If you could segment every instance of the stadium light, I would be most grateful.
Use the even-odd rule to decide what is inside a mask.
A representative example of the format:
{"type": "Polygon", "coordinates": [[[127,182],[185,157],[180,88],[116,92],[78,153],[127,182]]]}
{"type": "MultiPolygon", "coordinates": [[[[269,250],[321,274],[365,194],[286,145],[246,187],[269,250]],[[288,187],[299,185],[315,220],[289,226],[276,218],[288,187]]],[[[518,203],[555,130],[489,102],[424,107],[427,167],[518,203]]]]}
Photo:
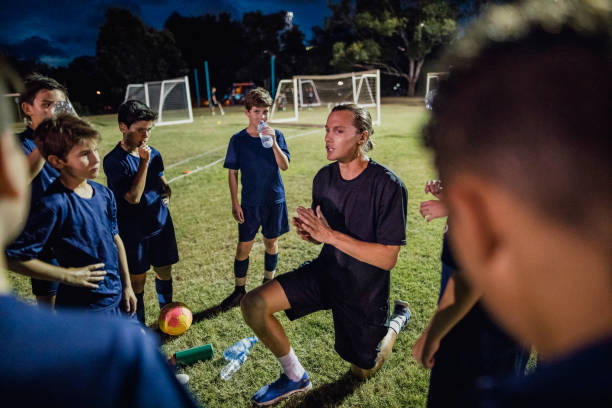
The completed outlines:
{"type": "Polygon", "coordinates": [[[99,90],[97,90],[96,93],[97,95],[101,95],[101,91],[99,90]]]}

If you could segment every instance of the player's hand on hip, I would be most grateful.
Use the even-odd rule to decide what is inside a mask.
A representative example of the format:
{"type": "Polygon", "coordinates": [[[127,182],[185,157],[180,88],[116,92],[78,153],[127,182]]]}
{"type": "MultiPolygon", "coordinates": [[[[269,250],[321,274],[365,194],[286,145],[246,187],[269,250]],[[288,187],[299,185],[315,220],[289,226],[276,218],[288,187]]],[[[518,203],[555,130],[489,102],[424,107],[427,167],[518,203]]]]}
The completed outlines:
{"type": "Polygon", "coordinates": [[[420,203],[419,211],[422,217],[426,219],[427,223],[434,219],[448,216],[448,210],[446,206],[442,201],[438,200],[429,200],[420,203]]]}
{"type": "Polygon", "coordinates": [[[73,268],[67,268],[68,272],[62,282],[68,285],[72,286],[94,288],[92,289],[98,288],[97,282],[103,281],[106,274],[103,263],[97,263],[99,264],[94,264],[83,267],[73,268]]]}
{"type": "Polygon", "coordinates": [[[307,209],[303,207],[299,206],[297,210],[299,220],[304,231],[310,235],[316,241],[324,243],[329,243],[333,238],[333,232],[326,220],[321,211],[320,206],[317,206],[316,213],[311,209],[307,209]]]}
{"type": "Polygon", "coordinates": [[[151,153],[151,149],[148,145],[144,144],[142,144],[142,145],[138,147],[138,153],[141,160],[144,160],[148,162],[148,161],[150,158],[151,153]]]}
{"type": "Polygon", "coordinates": [[[234,205],[232,208],[232,214],[235,220],[240,224],[244,223],[244,216],[243,211],[240,205],[234,205]]]}

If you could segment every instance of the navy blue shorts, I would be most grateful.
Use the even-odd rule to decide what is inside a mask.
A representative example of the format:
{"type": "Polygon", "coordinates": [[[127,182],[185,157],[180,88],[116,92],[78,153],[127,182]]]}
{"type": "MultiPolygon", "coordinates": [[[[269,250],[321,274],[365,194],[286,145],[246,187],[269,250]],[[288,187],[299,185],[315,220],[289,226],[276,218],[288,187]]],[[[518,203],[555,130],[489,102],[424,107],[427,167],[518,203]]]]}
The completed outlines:
{"type": "Polygon", "coordinates": [[[32,293],[36,296],[55,296],[57,292],[57,289],[59,285],[59,281],[40,280],[42,279],[31,278],[32,293]]]}
{"type": "MultiPolygon", "coordinates": [[[[31,282],[32,292],[35,296],[55,296],[59,285],[59,281],[54,281],[31,278],[31,282]]],[[[58,266],[57,260],[50,255],[44,254],[39,258],[43,261],[58,266]]]]}
{"type": "Polygon", "coordinates": [[[239,242],[245,242],[252,241],[255,237],[261,225],[263,236],[268,239],[276,238],[289,231],[288,213],[286,201],[279,203],[257,206],[246,206],[242,207],[244,218],[244,223],[238,224],[239,234],[239,242]]]}
{"type": "Polygon", "coordinates": [[[150,269],[151,265],[155,267],[170,265],[177,263],[179,259],[178,251],[174,228],[172,220],[169,215],[166,223],[161,232],[156,235],[138,242],[132,242],[124,241],[129,269],[130,274],[140,274],[145,273],[150,269]]]}
{"type": "Polygon", "coordinates": [[[320,310],[327,310],[331,309],[333,318],[335,335],[335,350],[343,359],[363,369],[371,369],[376,363],[380,342],[386,334],[388,329],[388,304],[370,307],[381,312],[373,314],[369,311],[359,311],[336,296],[336,292],[329,282],[328,275],[333,272],[319,258],[301,265],[293,271],[277,276],[276,280],[280,283],[289,301],[291,308],[285,311],[288,318],[294,320],[320,310]],[[368,316],[377,316],[372,319],[368,316]]]}

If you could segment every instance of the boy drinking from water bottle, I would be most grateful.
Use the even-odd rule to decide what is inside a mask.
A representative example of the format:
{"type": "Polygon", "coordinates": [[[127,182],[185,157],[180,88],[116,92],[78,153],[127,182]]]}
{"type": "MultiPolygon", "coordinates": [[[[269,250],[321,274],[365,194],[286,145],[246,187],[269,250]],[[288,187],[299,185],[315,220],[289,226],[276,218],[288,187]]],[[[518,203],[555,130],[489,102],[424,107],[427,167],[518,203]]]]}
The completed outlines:
{"type": "Polygon", "coordinates": [[[223,166],[229,169],[229,184],[233,217],[238,223],[239,237],[234,264],[235,290],[221,304],[222,309],[229,309],[238,305],[246,292],[245,288],[250,252],[253,245],[255,236],[261,226],[265,251],[265,262],[264,283],[274,278],[278,257],[278,237],[289,231],[288,215],[283,184],[279,169],[284,171],[288,169],[290,156],[283,134],[265,124],[272,101],[270,94],[264,88],[256,88],[249,92],[245,99],[245,113],[249,122],[247,127],[231,137],[223,166]],[[240,171],[242,188],[241,201],[238,200],[238,175],[240,171]]]}

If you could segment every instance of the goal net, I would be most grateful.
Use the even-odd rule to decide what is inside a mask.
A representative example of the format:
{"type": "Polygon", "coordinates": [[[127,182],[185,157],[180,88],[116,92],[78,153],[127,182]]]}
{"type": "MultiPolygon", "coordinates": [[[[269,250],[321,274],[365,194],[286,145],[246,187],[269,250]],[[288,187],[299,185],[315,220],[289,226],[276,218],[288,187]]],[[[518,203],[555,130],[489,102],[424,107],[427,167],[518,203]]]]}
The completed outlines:
{"type": "Polygon", "coordinates": [[[169,125],[193,122],[193,115],[190,96],[190,91],[188,77],[158,81],[146,82],[142,84],[129,84],[126,89],[125,100],[135,99],[144,103],[159,114],[155,126],[169,125]]]}
{"type": "Polygon", "coordinates": [[[428,72],[427,75],[426,87],[425,98],[425,104],[427,109],[431,110],[434,98],[437,94],[439,83],[448,76],[448,72],[428,72]]]}
{"type": "Polygon", "coordinates": [[[291,79],[284,79],[279,82],[271,110],[269,122],[274,123],[292,123],[303,125],[323,125],[331,109],[337,105],[353,103],[369,109],[374,125],[381,125],[380,104],[380,70],[365,71],[332,75],[302,76],[295,76],[291,79]]]}

